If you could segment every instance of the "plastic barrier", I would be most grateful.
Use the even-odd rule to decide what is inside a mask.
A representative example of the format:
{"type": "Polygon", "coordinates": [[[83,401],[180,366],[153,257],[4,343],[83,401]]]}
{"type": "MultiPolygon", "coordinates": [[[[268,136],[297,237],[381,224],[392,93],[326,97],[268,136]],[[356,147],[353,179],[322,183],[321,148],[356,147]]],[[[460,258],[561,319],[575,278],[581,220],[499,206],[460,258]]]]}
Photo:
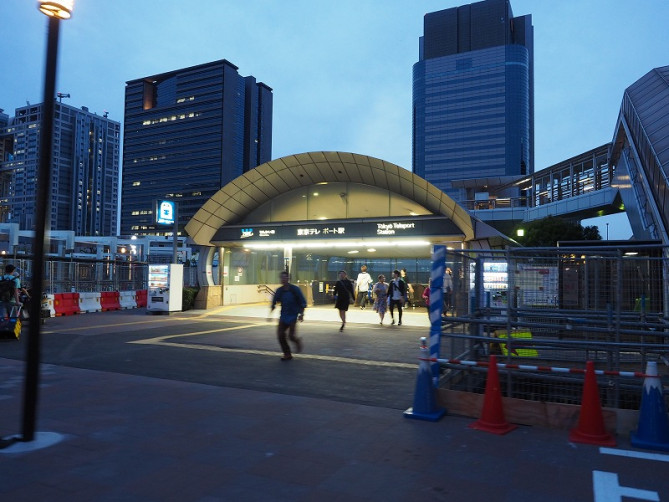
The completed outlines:
{"type": "Polygon", "coordinates": [[[42,312],[49,312],[49,317],[55,317],[56,314],[54,304],[55,299],[53,294],[47,294],[43,295],[42,302],[42,312]]]}
{"type": "Polygon", "coordinates": [[[121,310],[120,302],[119,291],[104,291],[100,293],[101,295],[100,302],[102,311],[121,310]]]}
{"type": "Polygon", "coordinates": [[[79,293],[55,293],[53,303],[56,316],[80,314],[79,301],[79,293]]]}
{"type": "Polygon", "coordinates": [[[102,311],[100,301],[101,294],[98,292],[86,292],[84,293],[80,293],[79,296],[80,301],[79,306],[82,313],[87,312],[98,312],[102,311]]]}
{"type": "Polygon", "coordinates": [[[137,290],[135,293],[136,304],[138,308],[145,307],[147,307],[148,290],[144,289],[145,290],[137,290]]]}
{"type": "Polygon", "coordinates": [[[137,307],[135,296],[135,291],[120,291],[119,302],[121,309],[133,309],[137,307]]]}

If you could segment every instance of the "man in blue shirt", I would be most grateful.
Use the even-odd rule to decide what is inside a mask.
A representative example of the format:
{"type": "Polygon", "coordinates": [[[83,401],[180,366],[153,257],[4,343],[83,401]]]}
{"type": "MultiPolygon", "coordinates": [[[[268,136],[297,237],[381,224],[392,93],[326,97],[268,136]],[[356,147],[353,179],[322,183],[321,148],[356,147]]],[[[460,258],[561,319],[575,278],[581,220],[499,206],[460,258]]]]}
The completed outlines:
{"type": "Polygon", "coordinates": [[[5,273],[0,279],[1,282],[8,285],[0,288],[0,317],[3,318],[16,315],[15,307],[21,305],[19,293],[21,289],[21,284],[18,276],[18,272],[13,264],[7,264],[5,268],[5,273]]]}
{"type": "Polygon", "coordinates": [[[303,314],[306,307],[306,301],[300,289],[296,286],[289,283],[290,275],[285,271],[280,273],[280,278],[282,286],[278,288],[274,295],[271,306],[271,310],[273,311],[277,303],[281,303],[281,311],[277,331],[279,343],[283,352],[282,361],[287,361],[292,359],[291,347],[288,343],[288,339],[295,344],[295,349],[298,354],[302,351],[302,340],[295,335],[297,321],[303,321],[303,314]],[[288,336],[285,334],[288,330],[288,336]]]}

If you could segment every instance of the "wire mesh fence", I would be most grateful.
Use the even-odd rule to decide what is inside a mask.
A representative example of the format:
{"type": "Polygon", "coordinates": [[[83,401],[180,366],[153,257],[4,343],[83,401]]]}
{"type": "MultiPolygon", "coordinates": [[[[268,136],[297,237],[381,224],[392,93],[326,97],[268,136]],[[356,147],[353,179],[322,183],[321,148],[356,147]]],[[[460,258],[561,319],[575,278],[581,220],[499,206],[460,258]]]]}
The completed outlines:
{"type": "MultiPolygon", "coordinates": [[[[50,294],[54,293],[71,292],[126,291],[146,289],[148,281],[148,264],[141,262],[135,262],[104,260],[77,260],[56,259],[45,261],[45,274],[44,293],[50,294]]],[[[15,260],[0,261],[0,265],[3,271],[6,264],[11,263],[19,269],[19,277],[24,287],[31,287],[32,274],[32,258],[22,258],[15,260]]]]}
{"type": "MultiPolygon", "coordinates": [[[[616,408],[638,409],[643,379],[619,375],[628,372],[644,372],[647,361],[657,361],[665,388],[669,382],[669,319],[665,315],[667,298],[665,280],[669,259],[665,249],[659,246],[637,246],[627,249],[602,247],[523,248],[500,251],[449,251],[445,265],[453,270],[455,306],[443,316],[440,352],[443,359],[481,361],[495,353],[500,362],[531,367],[584,368],[587,361],[593,361],[597,369],[605,370],[607,374],[599,377],[602,405],[616,408]]],[[[504,369],[501,375],[501,384],[507,396],[541,401],[580,404],[583,375],[556,372],[504,369]]],[[[451,389],[484,392],[486,369],[445,363],[440,386],[451,389]]]]}

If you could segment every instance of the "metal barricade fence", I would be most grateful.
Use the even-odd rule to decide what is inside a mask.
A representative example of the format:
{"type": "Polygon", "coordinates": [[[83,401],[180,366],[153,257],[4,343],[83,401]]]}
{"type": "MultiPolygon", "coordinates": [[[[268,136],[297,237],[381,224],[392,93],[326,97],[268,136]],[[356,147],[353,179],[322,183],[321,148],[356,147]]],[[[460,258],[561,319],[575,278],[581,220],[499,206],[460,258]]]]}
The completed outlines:
{"type": "MultiPolygon", "coordinates": [[[[669,265],[666,250],[659,246],[639,246],[617,249],[603,246],[570,248],[525,248],[504,250],[448,251],[445,265],[454,271],[454,310],[445,312],[442,322],[441,359],[480,361],[495,353],[501,363],[584,368],[586,361],[593,361],[597,367],[611,374],[600,378],[603,406],[638,409],[642,381],[618,377],[617,372],[643,372],[647,361],[658,361],[662,367],[669,368],[669,318],[664,314],[667,295],[665,277],[669,265]]],[[[524,371],[502,370],[501,383],[507,396],[542,401],[579,404],[583,380],[577,375],[524,371]]],[[[449,389],[483,393],[485,382],[485,370],[474,366],[451,364],[442,367],[441,387],[449,389]]],[[[666,386],[669,382],[666,369],[662,378],[666,386]]]]}
{"type": "MultiPolygon", "coordinates": [[[[134,262],[103,260],[84,260],[52,259],[46,261],[44,292],[48,294],[74,291],[79,292],[116,291],[138,290],[147,288],[148,280],[148,265],[143,262],[134,262]]],[[[32,274],[32,258],[20,258],[15,260],[8,260],[0,261],[0,266],[4,270],[6,263],[13,263],[20,271],[20,278],[23,286],[30,287],[32,274]]]]}

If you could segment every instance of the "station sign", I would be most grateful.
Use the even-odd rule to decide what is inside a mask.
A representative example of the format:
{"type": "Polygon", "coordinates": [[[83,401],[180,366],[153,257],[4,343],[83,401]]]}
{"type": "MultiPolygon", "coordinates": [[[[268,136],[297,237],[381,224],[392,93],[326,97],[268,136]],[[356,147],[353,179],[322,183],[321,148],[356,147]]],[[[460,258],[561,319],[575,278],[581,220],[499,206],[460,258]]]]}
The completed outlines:
{"type": "Polygon", "coordinates": [[[327,222],[314,222],[248,225],[240,226],[227,226],[219,229],[211,242],[248,241],[254,242],[271,241],[331,240],[369,238],[413,238],[423,236],[443,236],[463,235],[462,231],[449,218],[443,217],[410,218],[409,219],[397,218],[366,220],[327,222]]]}
{"type": "Polygon", "coordinates": [[[176,204],[174,201],[166,200],[162,200],[157,202],[156,215],[156,223],[160,224],[169,225],[173,225],[175,220],[176,208],[176,204]]]}

